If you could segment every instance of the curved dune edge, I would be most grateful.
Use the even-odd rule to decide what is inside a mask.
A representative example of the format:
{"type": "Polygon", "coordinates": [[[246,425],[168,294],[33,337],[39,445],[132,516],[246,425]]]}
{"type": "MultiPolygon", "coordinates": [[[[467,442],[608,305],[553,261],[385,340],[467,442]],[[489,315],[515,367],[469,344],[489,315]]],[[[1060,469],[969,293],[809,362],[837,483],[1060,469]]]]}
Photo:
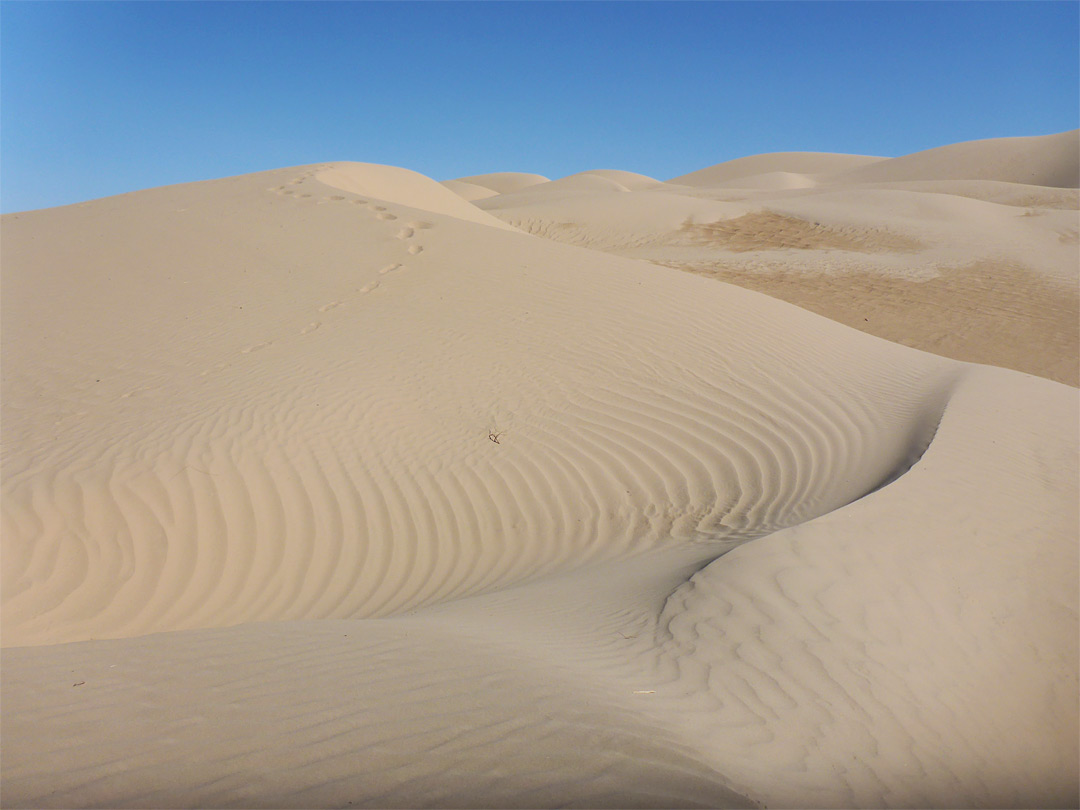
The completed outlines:
{"type": "Polygon", "coordinates": [[[787,173],[799,175],[814,175],[842,171],[877,163],[888,159],[879,157],[830,153],[801,152],[754,155],[735,159],[672,178],[665,182],[673,184],[700,187],[707,187],[736,181],[740,179],[779,173],[787,173]]]}
{"type": "Polygon", "coordinates": [[[340,162],[323,167],[313,175],[315,179],[327,186],[354,194],[454,217],[460,219],[503,229],[509,227],[495,218],[480,212],[451,190],[424,175],[406,169],[376,164],[352,162],[340,162]]]}
{"type": "Polygon", "coordinates": [[[980,804],[1061,805],[1076,786],[1077,401],[1074,389],[1003,370],[971,367],[887,343],[738,287],[468,221],[442,209],[449,189],[398,172],[359,171],[363,182],[386,181],[378,194],[336,187],[333,164],[144,192],[78,206],[4,217],[4,348],[2,784],[5,804],[409,806],[676,806],[980,804]]]}
{"type": "Polygon", "coordinates": [[[498,195],[498,192],[482,186],[458,180],[449,180],[439,183],[449,189],[463,199],[469,202],[498,195]]]}
{"type": "Polygon", "coordinates": [[[272,799],[311,806],[440,806],[792,806],[942,805],[1072,806],[1077,776],[1075,543],[1026,543],[1034,525],[1047,537],[1070,532],[1076,517],[1057,509],[1076,483],[1076,435],[1056,436],[1042,428],[1047,415],[1067,421],[1077,415],[1075,396],[1047,382],[1017,390],[1012,374],[981,369],[963,380],[950,399],[933,440],[913,468],[882,489],[817,520],[752,541],[701,569],[703,549],[657,551],[387,620],[276,623],[6,651],[2,709],[6,739],[52,740],[28,750],[4,746],[5,801],[38,806],[77,806],[103,800],[120,807],[180,801],[217,806],[254,806],[272,799]],[[70,732],[73,716],[95,729],[82,745],[70,732]],[[1000,464],[972,464],[993,442],[1000,464]],[[1039,477],[1048,462],[1064,474],[1054,479],[1039,477]],[[117,758],[127,762],[123,774],[108,773],[117,758]],[[444,778],[448,761],[460,775],[451,783],[444,778]],[[1050,512],[1053,526],[1030,518],[1050,512]]]}
{"type": "Polygon", "coordinates": [[[933,180],[989,180],[1061,188],[1077,188],[1080,184],[1080,151],[1077,147],[1080,130],[1039,136],[988,139],[948,145],[834,173],[828,178],[828,182],[877,182],[933,180]]]}
{"type": "Polygon", "coordinates": [[[260,621],[384,616],[675,542],[733,544],[822,515],[882,484],[910,453],[955,371],[949,365],[884,344],[856,342],[840,327],[763,297],[640,264],[473,225],[439,213],[316,191],[309,174],[285,183],[274,173],[230,183],[227,198],[212,184],[189,189],[190,198],[152,194],[112,200],[103,216],[126,229],[130,263],[117,267],[99,219],[56,210],[6,223],[5,244],[14,261],[34,262],[34,295],[6,295],[5,325],[20,351],[4,362],[13,382],[4,426],[14,435],[55,437],[49,445],[13,445],[4,457],[3,641],[7,645],[54,643],[260,621]],[[62,402],[23,409],[20,389],[34,400],[40,368],[51,368],[50,384],[78,390],[87,410],[75,419],[62,402]],[[214,232],[228,218],[237,232],[261,234],[257,245],[221,250],[214,232]],[[42,341],[43,327],[57,308],[71,310],[66,334],[42,341]],[[46,249],[39,232],[63,226],[74,238],[46,249]],[[112,309],[117,328],[103,334],[99,318],[112,309]],[[62,270],[76,262],[89,270],[74,280],[62,270]],[[235,213],[238,193],[259,202],[235,213]],[[636,313],[633,333],[624,331],[626,311],[636,313]],[[146,279],[144,267],[177,286],[146,279]],[[140,345],[142,362],[131,361],[131,345],[140,345]],[[90,382],[87,366],[105,370],[90,382]]]}
{"type": "Polygon", "coordinates": [[[448,182],[461,182],[486,188],[500,194],[518,190],[533,185],[550,183],[549,178],[538,174],[515,172],[497,172],[487,174],[462,177],[448,182]]]}

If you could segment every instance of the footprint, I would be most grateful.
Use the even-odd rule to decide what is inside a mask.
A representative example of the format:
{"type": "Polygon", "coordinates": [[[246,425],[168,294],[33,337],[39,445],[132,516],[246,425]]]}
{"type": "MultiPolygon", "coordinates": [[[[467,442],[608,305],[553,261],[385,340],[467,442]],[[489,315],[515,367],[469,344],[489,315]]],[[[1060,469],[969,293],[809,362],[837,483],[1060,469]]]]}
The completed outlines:
{"type": "Polygon", "coordinates": [[[398,218],[394,215],[386,212],[377,214],[377,218],[381,220],[386,220],[388,221],[397,219],[398,218]]]}
{"type": "Polygon", "coordinates": [[[247,354],[261,349],[270,346],[272,342],[264,342],[247,347],[242,349],[242,353],[247,354]]]}
{"type": "Polygon", "coordinates": [[[367,205],[368,201],[361,199],[357,198],[359,199],[354,199],[350,202],[355,205],[367,205]]]}
{"type": "Polygon", "coordinates": [[[380,284],[379,280],[375,280],[360,288],[358,293],[366,294],[377,288],[380,284]]]}
{"type": "Polygon", "coordinates": [[[381,212],[386,210],[387,209],[383,206],[376,205],[372,204],[373,205],[369,205],[370,209],[374,211],[381,212]]]}
{"type": "Polygon", "coordinates": [[[425,249],[419,245],[411,245],[407,248],[407,252],[413,255],[416,255],[422,252],[425,249]]]}
{"type": "Polygon", "coordinates": [[[416,221],[408,224],[415,229],[429,229],[435,227],[432,223],[425,221],[416,221]]]}
{"type": "Polygon", "coordinates": [[[299,195],[301,198],[310,198],[312,195],[309,193],[306,193],[299,195]]]}
{"type": "Polygon", "coordinates": [[[405,227],[400,231],[396,234],[396,238],[404,240],[410,238],[414,235],[415,231],[412,227],[405,227]]]}
{"type": "Polygon", "coordinates": [[[321,326],[321,322],[311,322],[301,330],[301,334],[304,335],[309,334],[317,329],[321,326]]]}
{"type": "Polygon", "coordinates": [[[336,201],[340,201],[345,200],[345,196],[340,196],[337,195],[329,197],[330,200],[336,201]]]}
{"type": "Polygon", "coordinates": [[[326,312],[335,308],[342,305],[343,301],[333,301],[324,305],[319,308],[319,312],[326,312]]]}
{"type": "Polygon", "coordinates": [[[384,267],[378,271],[380,275],[383,275],[398,269],[402,267],[402,264],[398,263],[394,263],[384,267]]]}

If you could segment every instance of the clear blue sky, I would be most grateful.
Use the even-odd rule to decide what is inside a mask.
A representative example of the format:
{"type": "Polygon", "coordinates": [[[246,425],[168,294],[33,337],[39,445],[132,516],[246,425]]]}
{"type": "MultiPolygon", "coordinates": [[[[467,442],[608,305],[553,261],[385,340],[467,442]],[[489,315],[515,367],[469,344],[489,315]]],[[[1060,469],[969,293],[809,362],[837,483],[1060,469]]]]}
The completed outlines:
{"type": "Polygon", "coordinates": [[[587,169],[618,168],[666,178],[747,154],[810,150],[894,156],[958,141],[1057,132],[1080,127],[1080,23],[1077,2],[586,2],[4,2],[0,4],[0,205],[5,212],[64,204],[142,188],[323,161],[352,160],[405,166],[438,179],[512,169],[557,177],[587,169]]]}

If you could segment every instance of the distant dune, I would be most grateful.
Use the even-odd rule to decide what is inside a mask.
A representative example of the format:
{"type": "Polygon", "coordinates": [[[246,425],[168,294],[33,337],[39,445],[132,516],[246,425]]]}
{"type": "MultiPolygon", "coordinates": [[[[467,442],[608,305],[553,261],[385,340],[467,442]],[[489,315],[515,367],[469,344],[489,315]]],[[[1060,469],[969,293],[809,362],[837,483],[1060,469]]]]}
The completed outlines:
{"type": "Polygon", "coordinates": [[[458,180],[450,180],[448,181],[442,181],[441,184],[452,191],[459,196],[468,201],[473,201],[497,195],[499,193],[489,188],[458,180]]]}
{"type": "Polygon", "coordinates": [[[344,161],[150,190],[2,218],[2,638],[0,798],[9,807],[659,807],[1074,806],[1080,781],[1078,707],[1078,336],[1076,132],[961,145],[896,159],[802,153],[741,158],[663,183],[631,172],[596,170],[558,179],[509,172],[438,182],[405,169],[344,161]]]}
{"type": "Polygon", "coordinates": [[[504,172],[458,178],[456,182],[462,182],[487,188],[501,194],[506,193],[530,186],[549,182],[549,179],[541,175],[515,172],[504,172]]]}
{"type": "Polygon", "coordinates": [[[910,181],[915,180],[989,180],[1040,186],[1076,189],[1080,184],[1080,130],[1045,136],[982,140],[941,147],[834,173],[829,181],[837,183],[910,181]]]}
{"type": "Polygon", "coordinates": [[[956,359],[1009,367],[1075,385],[1080,382],[1080,306],[1077,295],[1078,205],[1077,161],[1080,133],[971,142],[892,159],[817,153],[779,153],[737,159],[654,185],[640,184],[633,190],[601,172],[589,172],[476,200],[477,205],[517,228],[561,242],[686,270],[764,292],[877,336],[956,359]]]}
{"type": "Polygon", "coordinates": [[[808,152],[774,153],[743,157],[708,167],[670,179],[668,183],[700,187],[707,187],[725,184],[737,179],[777,173],[802,174],[820,174],[835,173],[875,164],[887,159],[869,156],[808,152]]]}

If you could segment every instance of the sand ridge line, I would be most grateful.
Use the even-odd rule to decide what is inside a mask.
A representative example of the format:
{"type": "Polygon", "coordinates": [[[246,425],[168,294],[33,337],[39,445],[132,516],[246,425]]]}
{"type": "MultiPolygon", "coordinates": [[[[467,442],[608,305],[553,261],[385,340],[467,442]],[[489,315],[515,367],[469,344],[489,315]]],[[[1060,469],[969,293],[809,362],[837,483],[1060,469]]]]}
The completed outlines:
{"type": "MultiPolygon", "coordinates": [[[[1054,382],[911,351],[742,288],[498,228],[415,172],[335,165],[342,188],[290,186],[313,197],[286,203],[263,190],[307,169],[135,193],[89,205],[4,218],[3,577],[3,798],[13,804],[254,806],[259,804],[440,806],[455,797],[480,805],[903,805],[1068,804],[1076,787],[1077,392],[1054,382]],[[323,314],[314,337],[292,340],[325,301],[353,301],[362,283],[383,279],[389,293],[323,314]],[[405,222],[429,212],[438,229],[427,238],[394,238],[405,222]],[[417,272],[377,273],[424,241],[417,272]],[[275,338],[248,360],[239,350],[275,338]],[[348,203],[355,192],[383,212],[348,203]],[[220,375],[197,375],[228,357],[220,375]]],[[[1074,224],[1061,212],[1023,219],[1015,210],[928,195],[860,193],[792,199],[787,205],[810,221],[867,222],[863,202],[913,222],[910,233],[998,237],[1049,266],[1065,255],[1058,236],[1074,224]]],[[[574,181],[609,190],[629,216],[643,199],[620,178],[574,181]]],[[[660,192],[680,212],[706,210],[710,222],[734,211],[660,192]]],[[[884,253],[847,258],[886,268],[884,253]]],[[[815,263],[810,249],[786,252],[795,262],[815,263]]]]}

